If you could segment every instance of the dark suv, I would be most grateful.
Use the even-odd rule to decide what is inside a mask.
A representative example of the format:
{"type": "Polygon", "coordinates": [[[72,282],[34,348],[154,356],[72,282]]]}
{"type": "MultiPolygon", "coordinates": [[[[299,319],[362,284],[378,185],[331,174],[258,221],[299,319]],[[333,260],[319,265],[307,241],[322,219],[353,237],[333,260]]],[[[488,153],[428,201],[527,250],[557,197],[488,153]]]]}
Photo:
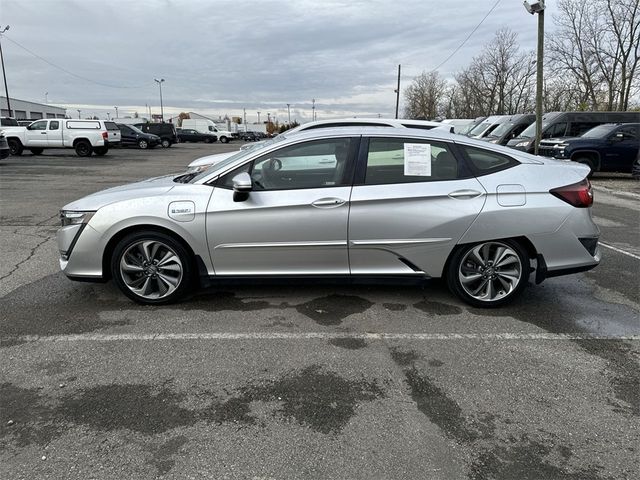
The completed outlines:
{"type": "Polygon", "coordinates": [[[177,135],[175,127],[172,123],[140,123],[134,125],[144,132],[159,136],[161,139],[161,143],[162,147],[167,148],[178,141],[177,135]]]}
{"type": "Polygon", "coordinates": [[[588,165],[592,172],[623,172],[630,173],[634,162],[638,155],[640,147],[640,123],[629,123],[625,124],[604,124],[591,129],[579,137],[558,139],[552,139],[541,141],[539,151],[541,155],[553,157],[560,159],[567,159],[588,165]]]}

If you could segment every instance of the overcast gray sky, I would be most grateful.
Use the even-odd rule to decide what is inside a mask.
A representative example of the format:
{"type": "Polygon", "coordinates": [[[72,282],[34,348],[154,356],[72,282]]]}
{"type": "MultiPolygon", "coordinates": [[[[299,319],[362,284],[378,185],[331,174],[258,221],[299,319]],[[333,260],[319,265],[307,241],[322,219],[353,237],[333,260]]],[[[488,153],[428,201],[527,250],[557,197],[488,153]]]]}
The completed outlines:
{"type": "MultiPolygon", "coordinates": [[[[91,111],[106,117],[106,110],[118,105],[120,116],[137,110],[142,116],[146,103],[159,113],[159,93],[153,77],[166,79],[163,88],[165,114],[191,110],[210,115],[241,115],[245,107],[248,121],[255,120],[257,110],[265,120],[267,111],[286,121],[287,103],[292,104],[292,117],[304,122],[310,119],[312,98],[316,99],[318,118],[353,116],[394,116],[397,65],[402,63],[402,87],[408,86],[414,76],[434,68],[454,51],[494,5],[496,0],[477,1],[459,0],[315,0],[237,0],[233,1],[155,0],[0,0],[0,27],[11,26],[2,40],[10,97],[44,103],[46,91],[49,103],[83,109],[83,116],[91,111]],[[91,82],[57,69],[32,54],[38,56],[91,82]]],[[[526,13],[521,0],[502,0],[462,49],[438,70],[446,78],[465,67],[499,29],[506,26],[517,32],[522,49],[535,50],[537,18],[526,13]]],[[[549,0],[547,12],[553,14],[555,1],[549,0]]],[[[549,17],[547,31],[554,27],[549,17]]]]}

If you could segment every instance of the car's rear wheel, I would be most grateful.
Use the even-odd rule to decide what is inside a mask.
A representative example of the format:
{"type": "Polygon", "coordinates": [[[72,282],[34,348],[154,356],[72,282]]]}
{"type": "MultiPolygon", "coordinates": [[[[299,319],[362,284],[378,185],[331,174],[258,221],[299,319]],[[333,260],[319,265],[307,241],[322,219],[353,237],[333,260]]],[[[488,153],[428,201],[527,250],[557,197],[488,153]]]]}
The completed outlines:
{"type": "Polygon", "coordinates": [[[167,139],[162,139],[161,144],[163,148],[169,148],[171,145],[171,141],[167,139]]]}
{"type": "Polygon", "coordinates": [[[93,150],[91,145],[88,141],[84,140],[79,140],[75,145],[75,150],[77,155],[81,157],[86,157],[91,156],[93,150]]]}
{"type": "Polygon", "coordinates": [[[450,290],[465,302],[475,307],[495,307],[508,303],[520,294],[527,284],[530,271],[530,265],[528,255],[517,242],[509,240],[483,242],[471,245],[466,245],[456,250],[449,262],[446,277],[450,290]]]}
{"type": "Polygon", "coordinates": [[[22,155],[24,148],[20,141],[16,139],[8,139],[7,142],[10,150],[10,154],[15,156],[19,156],[22,155]]]}
{"type": "Polygon", "coordinates": [[[138,147],[141,149],[147,149],[149,145],[147,141],[143,139],[142,139],[138,141],[138,147]]]}
{"type": "Polygon", "coordinates": [[[115,282],[122,292],[131,299],[142,304],[164,304],[174,302],[186,294],[192,283],[193,263],[191,256],[185,247],[171,236],[160,232],[138,232],[126,236],[116,246],[111,261],[111,271],[115,282]]]}
{"type": "Polygon", "coordinates": [[[44,149],[42,148],[31,148],[30,150],[33,155],[40,155],[42,154],[44,149]]]}

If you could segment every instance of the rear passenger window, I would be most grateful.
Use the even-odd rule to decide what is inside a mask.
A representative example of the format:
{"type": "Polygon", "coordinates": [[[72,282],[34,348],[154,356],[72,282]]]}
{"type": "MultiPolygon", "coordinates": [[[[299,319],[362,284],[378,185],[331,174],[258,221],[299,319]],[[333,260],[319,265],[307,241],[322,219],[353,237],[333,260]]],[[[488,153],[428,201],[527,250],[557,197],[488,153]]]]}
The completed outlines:
{"type": "Polygon", "coordinates": [[[463,151],[465,156],[476,171],[481,175],[506,169],[519,164],[516,160],[506,155],[499,153],[474,147],[462,145],[457,146],[463,151]]]}
{"type": "Polygon", "coordinates": [[[458,178],[458,164],[448,145],[444,143],[417,139],[377,138],[370,138],[369,145],[365,184],[370,185],[424,182],[443,180],[452,180],[458,178]]]}
{"type": "Polygon", "coordinates": [[[50,121],[49,124],[49,130],[58,130],[59,128],[59,121],[50,121]]]}

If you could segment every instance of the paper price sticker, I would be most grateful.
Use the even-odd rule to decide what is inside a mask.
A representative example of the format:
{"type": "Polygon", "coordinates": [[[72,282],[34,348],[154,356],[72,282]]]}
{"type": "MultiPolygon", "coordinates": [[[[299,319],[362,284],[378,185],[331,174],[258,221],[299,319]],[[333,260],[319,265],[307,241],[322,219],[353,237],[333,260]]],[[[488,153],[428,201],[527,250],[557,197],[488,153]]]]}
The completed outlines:
{"type": "Polygon", "coordinates": [[[410,143],[404,143],[404,176],[431,176],[431,145],[422,143],[418,144],[410,143]]]}

